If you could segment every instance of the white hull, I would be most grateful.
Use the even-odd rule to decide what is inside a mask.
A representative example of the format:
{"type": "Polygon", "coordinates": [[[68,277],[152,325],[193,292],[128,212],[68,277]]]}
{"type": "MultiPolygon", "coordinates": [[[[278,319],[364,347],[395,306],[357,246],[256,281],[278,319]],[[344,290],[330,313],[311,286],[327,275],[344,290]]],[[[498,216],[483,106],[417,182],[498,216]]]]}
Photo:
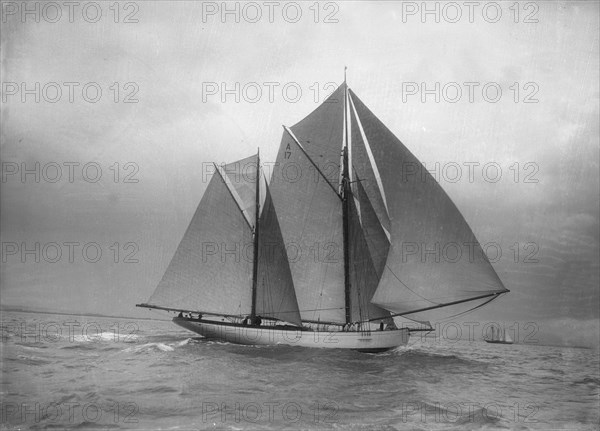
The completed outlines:
{"type": "Polygon", "coordinates": [[[223,322],[201,321],[176,316],[173,320],[176,324],[210,339],[214,339],[244,345],[283,345],[318,348],[351,349],[368,352],[379,352],[408,344],[409,332],[407,328],[379,331],[320,331],[295,329],[290,327],[266,326],[247,326],[223,322]]]}

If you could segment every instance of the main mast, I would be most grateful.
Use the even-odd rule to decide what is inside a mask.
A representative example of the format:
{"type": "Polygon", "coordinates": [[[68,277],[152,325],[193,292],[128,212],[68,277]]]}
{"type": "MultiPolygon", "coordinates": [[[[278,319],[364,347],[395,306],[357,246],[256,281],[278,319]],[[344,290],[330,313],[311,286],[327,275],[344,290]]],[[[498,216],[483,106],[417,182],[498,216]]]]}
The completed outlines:
{"type": "Polygon", "coordinates": [[[349,174],[348,151],[348,129],[347,106],[348,95],[347,95],[346,72],[346,66],[344,69],[344,115],[345,139],[343,149],[342,193],[343,221],[343,234],[344,256],[344,276],[345,298],[345,313],[346,323],[351,323],[351,292],[350,269],[350,262],[349,243],[350,239],[349,226],[350,202],[351,195],[349,174]]]}
{"type": "Polygon", "coordinates": [[[253,270],[252,287],[252,297],[250,323],[254,324],[256,316],[256,307],[257,285],[258,265],[259,255],[258,257],[259,249],[259,229],[260,197],[259,193],[260,189],[260,163],[259,148],[257,154],[256,170],[255,205],[254,246],[253,270]]]}

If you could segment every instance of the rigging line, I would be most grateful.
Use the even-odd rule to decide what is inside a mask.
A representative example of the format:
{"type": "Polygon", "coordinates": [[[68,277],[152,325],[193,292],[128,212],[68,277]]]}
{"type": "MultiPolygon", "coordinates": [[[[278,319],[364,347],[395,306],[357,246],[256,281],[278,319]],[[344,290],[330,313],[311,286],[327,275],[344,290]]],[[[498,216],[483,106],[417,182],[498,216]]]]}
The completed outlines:
{"type": "Polygon", "coordinates": [[[294,141],[301,150],[301,151],[310,162],[315,168],[325,181],[331,188],[337,197],[341,200],[342,198],[338,193],[336,189],[325,175],[320,169],[317,165],[308,154],[302,145],[293,133],[290,128],[284,125],[284,130],[288,132],[288,134],[292,137],[294,141]]]}
{"type": "MultiPolygon", "coordinates": [[[[507,291],[494,291],[490,289],[483,291],[479,290],[479,291],[474,290],[464,291],[469,293],[470,294],[478,293],[481,294],[485,292],[491,293],[492,292],[500,294],[507,293],[507,291]]],[[[453,299],[451,298],[455,298],[455,296],[449,295],[447,296],[440,296],[432,298],[428,301],[435,303],[433,304],[438,304],[438,302],[432,302],[435,301],[439,301],[448,298],[453,299]]],[[[398,303],[404,304],[412,302],[418,302],[421,300],[412,300],[410,301],[401,301],[398,303]]],[[[469,298],[465,298],[463,299],[467,299],[469,298]]]]}
{"type": "Polygon", "coordinates": [[[455,315],[445,317],[445,318],[440,320],[440,321],[444,321],[448,319],[460,316],[471,312],[479,308],[500,297],[503,294],[499,294],[499,295],[491,297],[490,299],[475,307],[462,312],[455,315]]]}
{"type": "Polygon", "coordinates": [[[244,314],[234,315],[236,314],[219,313],[211,312],[200,310],[189,310],[178,308],[173,308],[160,306],[156,305],[142,303],[140,304],[136,304],[136,307],[143,308],[161,310],[173,312],[181,312],[199,314],[203,314],[212,316],[225,317],[243,317],[244,314]]]}
{"type": "MultiPolygon", "coordinates": [[[[407,304],[419,302],[422,301],[419,299],[409,300],[411,301],[406,300],[397,302],[397,304],[407,304]]],[[[452,296],[445,296],[443,297],[439,297],[431,298],[435,300],[440,300],[446,298],[455,298],[452,296]]],[[[497,291],[499,292],[494,292],[500,294],[508,293],[505,291],[497,291]]],[[[433,302],[436,305],[443,304],[445,303],[441,303],[433,302]]],[[[471,299],[465,298],[465,300],[469,300],[471,299]]],[[[432,302],[428,300],[426,301],[432,302]]],[[[473,292],[477,292],[478,291],[475,291],[473,292]]],[[[483,292],[481,291],[480,291],[479,292],[483,292]]]]}
{"type": "Polygon", "coordinates": [[[335,310],[340,310],[345,308],[343,307],[333,307],[331,308],[326,308],[308,309],[304,309],[298,310],[302,312],[305,311],[318,311],[335,310]]]}
{"type": "Polygon", "coordinates": [[[259,314],[261,317],[270,316],[274,316],[278,314],[295,314],[295,312],[294,310],[290,311],[286,311],[276,310],[278,311],[264,312],[259,313],[259,314]]]}
{"type": "MultiPolygon", "coordinates": [[[[151,309],[162,310],[169,312],[178,312],[195,314],[199,314],[211,316],[222,317],[229,319],[241,319],[248,316],[248,313],[232,314],[218,313],[202,311],[203,310],[189,310],[177,308],[171,308],[159,306],[148,304],[136,304],[136,307],[151,309]]],[[[264,318],[268,320],[281,321],[281,319],[275,317],[271,317],[267,315],[260,315],[264,318]]]]}
{"type": "MultiPolygon", "coordinates": [[[[436,305],[429,307],[422,308],[414,310],[411,310],[399,313],[394,313],[389,316],[395,317],[407,315],[414,314],[435,309],[449,306],[476,300],[493,296],[497,296],[507,292],[501,291],[499,292],[493,292],[475,297],[436,305]]],[[[368,319],[371,321],[380,319],[380,317],[378,318],[368,319]]]]}

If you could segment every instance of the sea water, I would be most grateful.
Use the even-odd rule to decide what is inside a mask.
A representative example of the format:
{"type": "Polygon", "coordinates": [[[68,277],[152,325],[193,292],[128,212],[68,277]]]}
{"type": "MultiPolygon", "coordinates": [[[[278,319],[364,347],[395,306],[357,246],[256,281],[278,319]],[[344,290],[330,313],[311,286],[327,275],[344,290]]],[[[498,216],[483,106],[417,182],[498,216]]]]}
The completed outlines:
{"type": "Polygon", "coordinates": [[[11,312],[2,312],[1,383],[1,425],[3,429],[146,429],[185,430],[194,429],[265,430],[296,429],[320,430],[471,429],[563,429],[568,430],[599,429],[599,358],[597,350],[537,345],[533,343],[508,345],[488,344],[480,340],[461,341],[413,336],[409,345],[381,354],[370,354],[334,349],[306,349],[286,346],[252,347],[205,340],[167,321],[11,312]]]}

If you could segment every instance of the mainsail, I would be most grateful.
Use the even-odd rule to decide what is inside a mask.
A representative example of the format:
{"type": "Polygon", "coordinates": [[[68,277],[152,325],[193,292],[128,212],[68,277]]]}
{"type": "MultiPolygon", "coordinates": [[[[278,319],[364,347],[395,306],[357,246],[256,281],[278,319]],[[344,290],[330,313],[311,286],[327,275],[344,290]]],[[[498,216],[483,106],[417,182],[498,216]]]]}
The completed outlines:
{"type": "Polygon", "coordinates": [[[260,235],[257,240],[256,210],[261,201],[256,183],[261,178],[258,166],[258,155],[229,164],[215,167],[215,172],[187,229],[159,285],[145,306],[228,316],[256,315],[300,325],[301,323],[288,263],[276,213],[266,184],[263,210],[259,217],[260,235]],[[255,250],[258,250],[256,279],[253,284],[253,266],[255,262],[255,250]],[[252,306],[253,289],[255,285],[255,310],[252,306]]]}

